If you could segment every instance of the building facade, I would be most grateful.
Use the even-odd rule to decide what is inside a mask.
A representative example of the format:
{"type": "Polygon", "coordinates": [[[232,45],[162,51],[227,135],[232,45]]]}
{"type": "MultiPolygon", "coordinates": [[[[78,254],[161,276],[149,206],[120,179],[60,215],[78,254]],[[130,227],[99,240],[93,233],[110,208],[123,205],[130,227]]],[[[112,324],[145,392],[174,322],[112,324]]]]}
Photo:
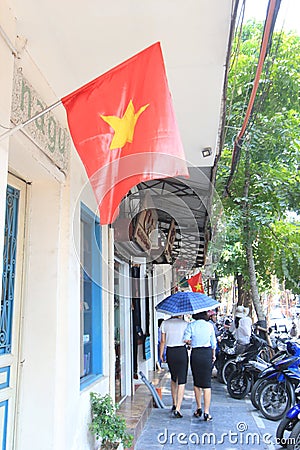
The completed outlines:
{"type": "MultiPolygon", "coordinates": [[[[96,203],[82,164],[70,139],[65,112],[61,107],[55,108],[13,133],[4,136],[6,130],[26,121],[57,101],[59,90],[51,76],[52,70],[39,59],[38,52],[49,52],[48,60],[64,78],[69,75],[68,55],[63,66],[64,46],[56,47],[58,61],[54,59],[55,35],[49,47],[43,47],[43,36],[51,31],[41,32],[42,16],[51,3],[46,1],[40,12],[28,1],[26,11],[31,10],[41,38],[34,38],[34,27],[24,12],[22,2],[0,0],[0,55],[1,63],[0,94],[0,231],[0,263],[3,267],[1,305],[0,354],[0,447],[4,450],[90,450],[96,446],[88,430],[90,419],[90,392],[108,393],[118,401],[134,394],[140,369],[147,376],[149,371],[154,369],[157,358],[157,315],[154,307],[161,299],[170,294],[177,281],[204,258],[204,250],[198,253],[199,245],[206,240],[205,221],[199,226],[202,215],[196,218],[198,241],[187,235],[188,249],[180,250],[180,240],[169,209],[160,205],[161,197],[151,183],[133,191],[130,198],[124,201],[119,220],[124,219],[134,227],[126,237],[121,235],[119,224],[100,226],[96,203]],[[159,213],[153,236],[148,235],[154,250],[151,255],[134,236],[139,219],[146,190],[156,199],[150,210],[166,210],[168,215],[159,213]],[[130,215],[126,209],[128,202],[138,203],[138,214],[130,215]],[[191,266],[185,266],[191,247],[196,253],[191,266]]],[[[226,15],[220,10],[216,18],[226,22],[215,44],[219,51],[209,65],[216,64],[218,96],[214,97],[217,114],[212,132],[214,143],[208,173],[203,169],[200,180],[191,176],[191,185],[180,184],[180,191],[190,198],[203,181],[205,177],[210,181],[220,126],[222,87],[225,75],[224,68],[233,2],[227,0],[224,8],[226,15]]],[[[63,16],[49,14],[49,28],[57,18],[56,29],[61,30],[63,16]]],[[[174,181],[168,192],[173,198],[178,187],[174,181]]],[[[168,39],[158,34],[148,39],[168,39]]],[[[74,5],[74,19],[81,16],[74,5]]],[[[206,198],[210,189],[206,184],[206,198]]],[[[175,2],[177,15],[179,5],[175,2]]],[[[102,60],[107,56],[103,50],[102,60]]],[[[205,167],[203,160],[199,166],[205,167]]]]}

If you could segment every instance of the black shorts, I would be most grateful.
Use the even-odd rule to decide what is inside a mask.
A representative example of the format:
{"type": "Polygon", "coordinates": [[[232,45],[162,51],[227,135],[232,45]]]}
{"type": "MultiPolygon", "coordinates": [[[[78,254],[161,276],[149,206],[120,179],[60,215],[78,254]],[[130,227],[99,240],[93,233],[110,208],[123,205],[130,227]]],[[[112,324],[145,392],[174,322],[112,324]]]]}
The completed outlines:
{"type": "Polygon", "coordinates": [[[191,356],[191,367],[193,378],[194,386],[202,388],[211,388],[211,384],[212,368],[213,367],[212,360],[212,347],[197,347],[192,349],[191,356]]]}
{"type": "Polygon", "coordinates": [[[176,347],[167,347],[166,353],[167,361],[171,376],[172,381],[177,382],[180,384],[186,384],[187,379],[188,363],[188,354],[186,346],[178,346],[176,347]]]}

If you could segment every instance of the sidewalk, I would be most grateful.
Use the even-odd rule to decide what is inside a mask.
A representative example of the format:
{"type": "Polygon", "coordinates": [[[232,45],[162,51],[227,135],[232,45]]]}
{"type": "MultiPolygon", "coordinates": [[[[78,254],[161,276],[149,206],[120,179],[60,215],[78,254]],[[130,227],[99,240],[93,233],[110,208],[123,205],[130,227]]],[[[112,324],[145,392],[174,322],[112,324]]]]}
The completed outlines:
{"type": "MultiPolygon", "coordinates": [[[[138,439],[153,408],[154,403],[152,395],[144,383],[140,379],[140,383],[135,387],[137,388],[134,396],[127,397],[120,405],[119,412],[124,419],[125,417],[128,432],[134,436],[134,446],[138,439]]],[[[154,387],[158,387],[163,388],[168,380],[164,381],[165,376],[168,375],[167,371],[161,370],[163,371],[151,371],[148,373],[149,379],[154,387]]],[[[136,447],[133,446],[132,449],[136,447]]]]}
{"type": "MultiPolygon", "coordinates": [[[[170,383],[167,383],[163,389],[163,402],[169,409],[152,409],[142,433],[136,443],[134,449],[139,450],[170,449],[181,448],[190,450],[197,448],[225,450],[251,450],[262,449],[275,450],[283,448],[275,443],[276,431],[279,422],[273,422],[266,419],[253,407],[249,398],[241,400],[232,399],[227,392],[226,386],[219,383],[214,377],[212,381],[212,395],[211,414],[214,419],[210,422],[204,422],[203,419],[194,418],[193,413],[196,408],[193,391],[192,378],[189,373],[184,399],[181,410],[183,419],[175,419],[170,412],[172,404],[170,389],[170,383]]],[[[170,378],[168,373],[166,377],[170,378]]]]}

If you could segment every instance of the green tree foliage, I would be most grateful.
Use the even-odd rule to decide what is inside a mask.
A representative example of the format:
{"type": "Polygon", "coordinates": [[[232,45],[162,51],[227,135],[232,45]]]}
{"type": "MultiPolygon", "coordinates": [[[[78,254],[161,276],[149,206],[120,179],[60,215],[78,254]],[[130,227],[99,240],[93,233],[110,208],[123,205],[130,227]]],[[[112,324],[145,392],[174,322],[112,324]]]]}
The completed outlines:
{"type": "MultiPolygon", "coordinates": [[[[219,267],[220,275],[242,273],[245,279],[249,278],[245,244],[250,241],[253,251],[257,281],[260,291],[269,287],[271,274],[275,274],[294,293],[299,292],[300,266],[300,177],[299,173],[300,151],[300,36],[276,32],[273,36],[272,48],[265,61],[258,92],[228,196],[222,199],[226,214],[227,228],[226,242],[219,267]],[[249,179],[249,188],[245,196],[245,186],[247,175],[249,179]]],[[[219,162],[217,176],[217,189],[221,197],[226,185],[230,169],[233,143],[241,127],[252,88],[258,60],[263,28],[262,24],[251,21],[244,26],[241,35],[237,36],[234,48],[239,50],[238,54],[232,57],[232,64],[229,77],[227,108],[227,123],[224,148],[219,162]]]]}

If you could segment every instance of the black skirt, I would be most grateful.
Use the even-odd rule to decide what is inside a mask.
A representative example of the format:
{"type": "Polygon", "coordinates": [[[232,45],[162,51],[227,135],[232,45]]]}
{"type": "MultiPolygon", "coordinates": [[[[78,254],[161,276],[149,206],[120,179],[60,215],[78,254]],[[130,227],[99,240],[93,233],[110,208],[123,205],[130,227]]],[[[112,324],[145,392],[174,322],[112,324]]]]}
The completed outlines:
{"type": "Polygon", "coordinates": [[[211,388],[211,381],[213,364],[212,363],[212,347],[197,347],[192,349],[191,356],[191,367],[193,378],[194,386],[202,388],[211,388]]]}
{"type": "Polygon", "coordinates": [[[187,379],[188,363],[188,355],[187,351],[186,346],[177,346],[175,347],[167,347],[166,353],[167,361],[172,381],[177,382],[180,384],[186,384],[187,379]]]}

